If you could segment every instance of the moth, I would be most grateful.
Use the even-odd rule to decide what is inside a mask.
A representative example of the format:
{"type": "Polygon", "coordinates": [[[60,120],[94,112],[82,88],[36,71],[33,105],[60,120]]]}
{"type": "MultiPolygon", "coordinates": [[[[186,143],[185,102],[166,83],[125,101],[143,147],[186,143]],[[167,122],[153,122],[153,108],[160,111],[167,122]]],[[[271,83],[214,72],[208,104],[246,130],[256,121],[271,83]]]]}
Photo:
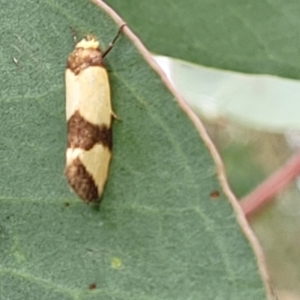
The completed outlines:
{"type": "Polygon", "coordinates": [[[125,25],[124,23],[120,28],[117,34],[106,50],[101,52],[98,40],[90,34],[76,44],[75,48],[69,56],[67,62],[65,74],[66,94],[67,145],[66,156],[66,164],[64,173],[69,185],[73,190],[83,201],[88,203],[97,201],[102,195],[107,178],[112,152],[112,116],[114,115],[111,102],[109,81],[107,71],[103,64],[104,57],[109,53],[125,25]]]}

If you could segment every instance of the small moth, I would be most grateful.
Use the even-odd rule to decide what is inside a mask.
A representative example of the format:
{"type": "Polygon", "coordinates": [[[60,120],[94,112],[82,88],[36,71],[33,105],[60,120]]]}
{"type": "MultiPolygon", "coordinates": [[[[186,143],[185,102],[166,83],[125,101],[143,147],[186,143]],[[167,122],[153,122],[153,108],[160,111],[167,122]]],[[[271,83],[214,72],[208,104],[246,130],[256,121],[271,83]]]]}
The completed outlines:
{"type": "Polygon", "coordinates": [[[70,186],[81,199],[85,202],[95,202],[101,197],[108,174],[109,165],[111,157],[112,143],[112,133],[111,126],[113,113],[111,104],[109,83],[107,72],[103,64],[103,59],[110,51],[125,25],[124,23],[120,28],[117,34],[106,50],[101,52],[98,41],[92,36],[87,36],[76,44],[75,48],[68,58],[65,72],[66,92],[67,147],[66,154],[66,164],[64,173],[70,186]]]}

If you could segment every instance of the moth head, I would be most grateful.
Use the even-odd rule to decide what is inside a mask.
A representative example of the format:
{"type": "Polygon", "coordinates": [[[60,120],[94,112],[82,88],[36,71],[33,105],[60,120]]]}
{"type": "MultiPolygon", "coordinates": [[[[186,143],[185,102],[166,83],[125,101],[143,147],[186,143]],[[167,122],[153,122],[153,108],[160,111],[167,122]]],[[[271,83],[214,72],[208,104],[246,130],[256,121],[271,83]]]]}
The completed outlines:
{"type": "Polygon", "coordinates": [[[99,49],[99,41],[92,35],[88,35],[76,44],[75,48],[92,49],[99,49]]]}

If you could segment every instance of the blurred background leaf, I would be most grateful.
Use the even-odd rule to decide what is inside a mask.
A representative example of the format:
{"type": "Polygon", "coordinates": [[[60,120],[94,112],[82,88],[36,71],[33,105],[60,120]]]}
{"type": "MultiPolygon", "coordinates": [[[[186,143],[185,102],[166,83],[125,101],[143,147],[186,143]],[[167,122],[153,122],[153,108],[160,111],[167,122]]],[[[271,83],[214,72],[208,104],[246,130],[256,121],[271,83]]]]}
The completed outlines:
{"type": "Polygon", "coordinates": [[[170,56],[206,66],[243,72],[252,73],[271,74],[294,78],[299,78],[300,70],[299,52],[300,46],[300,21],[299,17],[300,3],[296,0],[272,0],[268,1],[254,0],[246,2],[235,0],[226,0],[206,1],[202,0],[172,1],[161,1],[153,3],[146,0],[137,1],[107,0],[106,2],[116,10],[129,23],[131,27],[143,41],[149,50],[161,55],[170,56]]]}

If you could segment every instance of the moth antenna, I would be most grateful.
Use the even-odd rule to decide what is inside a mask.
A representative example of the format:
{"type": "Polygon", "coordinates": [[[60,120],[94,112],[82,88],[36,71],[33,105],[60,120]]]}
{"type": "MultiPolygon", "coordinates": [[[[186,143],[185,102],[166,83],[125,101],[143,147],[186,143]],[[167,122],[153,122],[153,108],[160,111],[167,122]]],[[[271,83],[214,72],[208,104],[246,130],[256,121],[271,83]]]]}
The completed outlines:
{"type": "Polygon", "coordinates": [[[102,52],[102,58],[104,58],[110,51],[113,47],[114,45],[121,33],[123,28],[126,26],[126,23],[125,23],[121,25],[116,35],[113,40],[109,43],[108,47],[102,52]]]}

